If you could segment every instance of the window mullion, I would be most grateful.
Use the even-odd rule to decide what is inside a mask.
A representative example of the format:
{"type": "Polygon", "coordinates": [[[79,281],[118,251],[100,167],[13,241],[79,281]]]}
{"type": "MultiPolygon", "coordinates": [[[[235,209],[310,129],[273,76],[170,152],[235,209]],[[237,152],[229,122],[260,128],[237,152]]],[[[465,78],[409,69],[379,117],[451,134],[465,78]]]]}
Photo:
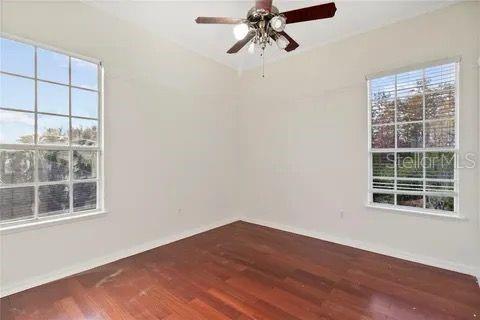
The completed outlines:
{"type": "Polygon", "coordinates": [[[104,208],[103,200],[103,160],[102,162],[103,156],[103,107],[103,70],[101,62],[97,67],[97,81],[98,97],[97,104],[98,102],[97,111],[98,124],[97,131],[97,146],[100,147],[96,154],[97,166],[97,177],[98,181],[96,186],[97,196],[97,204],[96,202],[97,209],[104,208]]]}
{"type": "Polygon", "coordinates": [[[394,205],[397,205],[397,153],[397,124],[397,77],[395,74],[395,85],[394,83],[395,88],[394,92],[395,96],[394,103],[394,127],[395,141],[394,162],[394,205]]]}
{"type": "Polygon", "coordinates": [[[69,93],[69,212],[73,214],[73,182],[72,184],[73,178],[73,158],[72,137],[72,104],[71,91],[72,93],[71,80],[72,76],[71,75],[71,58],[69,55],[69,85],[68,89],[69,93]]]}
{"type": "Polygon", "coordinates": [[[458,178],[459,180],[458,171],[458,166],[459,144],[459,97],[460,93],[459,82],[459,72],[460,64],[456,63],[454,72],[456,81],[455,86],[454,106],[455,106],[454,112],[455,118],[455,147],[454,164],[455,162],[454,171],[454,190],[457,195],[454,200],[454,211],[458,213],[459,207],[459,187],[458,178]]]}
{"type": "MultiPolygon", "coordinates": [[[[33,144],[37,146],[38,136],[38,114],[37,116],[38,108],[38,89],[37,72],[38,74],[37,67],[37,46],[34,46],[34,106],[34,139],[33,144]]],[[[39,177],[38,173],[39,167],[39,154],[38,150],[34,150],[34,210],[34,219],[38,219],[39,213],[39,185],[38,187],[39,177]]]]}
{"type": "MultiPolygon", "coordinates": [[[[423,136],[422,141],[423,139],[423,148],[425,151],[426,145],[426,112],[426,107],[425,88],[426,90],[425,83],[426,85],[425,69],[422,69],[422,100],[423,124],[423,128],[422,132],[423,136]]],[[[423,181],[423,190],[425,193],[426,189],[426,153],[427,152],[423,151],[422,173],[423,181]]],[[[426,208],[426,196],[424,192],[423,197],[423,208],[426,208]]]]}

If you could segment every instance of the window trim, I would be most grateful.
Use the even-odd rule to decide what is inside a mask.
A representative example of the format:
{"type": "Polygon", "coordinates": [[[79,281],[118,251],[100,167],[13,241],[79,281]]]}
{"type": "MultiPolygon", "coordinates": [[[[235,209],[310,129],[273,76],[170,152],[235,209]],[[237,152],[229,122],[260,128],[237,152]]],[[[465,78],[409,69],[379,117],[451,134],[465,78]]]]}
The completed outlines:
{"type": "MultiPolygon", "coordinates": [[[[98,69],[98,86],[97,90],[88,89],[72,85],[70,81],[67,86],[69,91],[69,115],[62,115],[69,119],[69,128],[71,128],[71,123],[72,117],[74,118],[98,121],[97,140],[97,146],[84,146],[60,145],[36,144],[37,126],[37,121],[35,121],[35,139],[34,143],[28,144],[0,144],[1,149],[14,150],[23,150],[27,149],[36,152],[39,150],[64,150],[73,151],[69,153],[69,179],[60,181],[41,182],[37,180],[29,183],[15,184],[9,185],[8,187],[36,186],[46,185],[63,184],[67,183],[70,187],[70,202],[69,211],[58,214],[42,216],[38,215],[38,192],[35,190],[35,205],[34,216],[26,218],[0,222],[0,234],[4,234],[23,230],[27,230],[41,226],[47,226],[67,222],[71,220],[78,220],[92,217],[97,215],[101,216],[107,213],[105,206],[105,188],[104,165],[105,152],[104,139],[104,66],[101,60],[85,56],[69,51],[3,32],[0,32],[0,37],[10,40],[16,41],[39,48],[55,52],[69,56],[69,64],[71,64],[71,58],[75,58],[89,62],[97,65],[98,69]],[[97,152],[97,178],[85,179],[79,182],[97,182],[97,208],[89,210],[75,212],[73,209],[73,163],[72,159],[74,150],[88,150],[97,152]],[[78,116],[72,116],[71,109],[71,89],[73,88],[98,92],[98,108],[97,110],[98,118],[93,118],[78,116]]],[[[35,106],[34,110],[24,110],[12,108],[2,108],[2,110],[11,111],[18,111],[33,114],[37,114],[37,82],[40,80],[48,83],[59,84],[53,81],[43,80],[37,78],[37,58],[35,49],[35,72],[34,77],[25,76],[1,71],[2,74],[10,75],[35,81],[35,106]]],[[[41,114],[57,116],[63,116],[55,113],[42,112],[41,114]]],[[[37,161],[37,157],[35,157],[35,176],[38,168],[37,161]]],[[[69,77],[71,80],[71,66],[69,66],[69,77]]]]}
{"type": "MultiPolygon", "coordinates": [[[[401,213],[411,213],[424,216],[441,217],[465,220],[466,218],[460,211],[460,184],[458,166],[458,157],[460,153],[459,142],[459,124],[460,104],[461,64],[462,60],[461,56],[455,56],[449,58],[441,59],[409,65],[385,71],[376,72],[365,76],[367,93],[367,158],[368,177],[367,182],[367,196],[365,206],[374,209],[381,209],[401,213]],[[372,131],[370,89],[370,81],[374,79],[427,68],[451,63],[455,63],[455,74],[456,78],[455,91],[455,115],[453,118],[455,121],[455,148],[405,148],[401,149],[397,148],[373,149],[371,145],[372,131]],[[372,154],[376,152],[400,152],[413,152],[446,151],[454,153],[454,204],[454,209],[452,212],[426,208],[422,208],[378,203],[373,203],[373,196],[374,190],[371,184],[373,180],[372,165],[372,154]]],[[[424,116],[421,121],[410,121],[404,123],[420,123],[425,124],[426,120],[424,116]]],[[[383,190],[379,193],[390,193],[397,194],[396,190],[391,192],[385,192],[383,190]]],[[[408,194],[409,191],[402,190],[401,194],[408,194]]],[[[395,142],[397,138],[396,127],[395,127],[395,142]]],[[[422,191],[422,194],[427,194],[430,192],[422,191]]],[[[414,194],[418,194],[418,192],[410,191],[414,194]]],[[[422,134],[425,136],[425,129],[422,134]]],[[[397,165],[395,162],[395,172],[397,165]]],[[[423,176],[422,181],[426,180],[423,176]]],[[[397,123],[395,118],[394,124],[397,123]]]]}

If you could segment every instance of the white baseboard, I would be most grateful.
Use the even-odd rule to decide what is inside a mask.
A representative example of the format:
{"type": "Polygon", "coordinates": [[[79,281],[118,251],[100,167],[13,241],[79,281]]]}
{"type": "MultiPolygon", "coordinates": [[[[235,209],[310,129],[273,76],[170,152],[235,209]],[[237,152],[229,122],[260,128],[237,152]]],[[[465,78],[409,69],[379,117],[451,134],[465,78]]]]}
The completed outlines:
{"type": "Polygon", "coordinates": [[[43,275],[29,278],[24,281],[10,285],[0,287],[0,297],[6,296],[34,287],[57,280],[103,265],[164,245],[231,223],[240,220],[273,228],[332,242],[377,253],[436,267],[471,275],[477,278],[480,284],[480,270],[474,267],[434,258],[410,253],[393,249],[388,247],[365,242],[331,235],[323,233],[266,221],[257,219],[243,217],[241,218],[233,218],[223,219],[211,224],[198,227],[190,230],[165,237],[139,245],[105,256],[97,258],[43,275]]]}
{"type": "Polygon", "coordinates": [[[152,249],[164,245],[204,232],[239,220],[236,218],[229,218],[227,219],[222,219],[214,223],[202,226],[172,235],[161,238],[148,242],[120,251],[101,257],[96,258],[88,261],[54,271],[44,275],[32,277],[21,282],[5,286],[2,285],[0,289],[0,297],[6,296],[47,283],[57,280],[97,267],[152,249]]]}
{"type": "Polygon", "coordinates": [[[385,246],[347,238],[340,237],[329,234],[281,224],[254,218],[243,218],[240,220],[252,223],[285,231],[307,236],[315,238],[368,251],[394,257],[427,265],[453,271],[470,275],[477,278],[477,282],[480,286],[480,270],[476,267],[426,256],[411,253],[395,249],[385,246]]]}

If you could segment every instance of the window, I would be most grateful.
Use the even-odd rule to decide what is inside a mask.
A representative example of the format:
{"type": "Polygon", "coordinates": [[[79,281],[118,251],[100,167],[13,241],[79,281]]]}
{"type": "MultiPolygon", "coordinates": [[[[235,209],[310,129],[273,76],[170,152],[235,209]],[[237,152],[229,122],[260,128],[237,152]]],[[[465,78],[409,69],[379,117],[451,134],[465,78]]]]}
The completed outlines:
{"type": "Polygon", "coordinates": [[[22,224],[48,219],[96,212],[102,210],[102,131],[101,106],[102,98],[101,63],[77,57],[29,43],[2,37],[1,44],[0,79],[1,83],[0,98],[0,221],[1,225],[22,224]]]}
{"type": "Polygon", "coordinates": [[[457,135],[458,91],[458,61],[445,63],[435,64],[422,68],[394,74],[373,77],[368,80],[369,100],[369,204],[375,206],[411,209],[418,211],[449,215],[456,215],[458,203],[456,164],[458,149],[457,135]]]}

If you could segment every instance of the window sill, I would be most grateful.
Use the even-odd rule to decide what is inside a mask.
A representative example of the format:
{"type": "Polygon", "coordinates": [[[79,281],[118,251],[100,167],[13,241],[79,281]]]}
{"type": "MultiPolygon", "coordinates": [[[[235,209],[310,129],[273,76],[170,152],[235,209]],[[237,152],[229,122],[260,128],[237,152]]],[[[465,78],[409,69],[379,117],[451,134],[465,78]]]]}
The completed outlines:
{"type": "Polygon", "coordinates": [[[17,223],[5,223],[4,225],[0,225],[0,234],[1,236],[14,233],[37,229],[63,224],[69,223],[77,221],[87,220],[96,218],[103,217],[108,213],[105,209],[100,211],[95,211],[85,212],[77,214],[62,215],[57,217],[46,217],[31,221],[20,221],[17,223]]]}
{"type": "Polygon", "coordinates": [[[437,218],[451,220],[469,220],[464,216],[460,215],[456,213],[452,213],[451,215],[444,214],[435,212],[436,211],[426,209],[426,210],[411,208],[401,208],[392,206],[367,203],[366,206],[368,208],[384,210],[390,211],[397,214],[409,214],[427,217],[437,218]]]}

